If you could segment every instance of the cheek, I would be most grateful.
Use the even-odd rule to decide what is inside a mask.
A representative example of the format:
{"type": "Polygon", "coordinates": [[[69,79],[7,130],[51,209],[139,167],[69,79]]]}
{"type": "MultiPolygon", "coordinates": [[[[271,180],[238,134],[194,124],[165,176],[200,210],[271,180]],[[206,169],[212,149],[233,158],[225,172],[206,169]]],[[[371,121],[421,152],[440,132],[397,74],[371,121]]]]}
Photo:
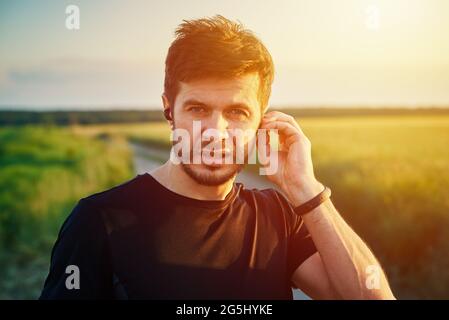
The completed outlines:
{"type": "Polygon", "coordinates": [[[254,128],[252,134],[248,134],[248,132],[247,132],[243,134],[239,135],[239,132],[235,132],[233,136],[233,140],[229,142],[232,143],[236,149],[240,149],[243,150],[247,148],[247,146],[249,146],[255,141],[256,133],[255,129],[254,128]]]}
{"type": "Polygon", "coordinates": [[[250,119],[246,119],[245,121],[231,121],[230,126],[230,128],[232,128],[244,130],[253,130],[254,132],[260,127],[262,120],[262,119],[259,115],[258,117],[254,117],[250,119]]]}

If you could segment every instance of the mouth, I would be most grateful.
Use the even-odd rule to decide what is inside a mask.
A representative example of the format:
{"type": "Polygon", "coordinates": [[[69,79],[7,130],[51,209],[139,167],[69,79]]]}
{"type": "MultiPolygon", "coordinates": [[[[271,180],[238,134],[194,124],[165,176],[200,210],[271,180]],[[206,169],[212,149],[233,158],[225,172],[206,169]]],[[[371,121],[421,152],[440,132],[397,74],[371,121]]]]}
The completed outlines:
{"type": "Polygon", "coordinates": [[[216,149],[203,148],[203,151],[206,152],[210,152],[225,153],[230,153],[231,150],[227,148],[225,149],[218,149],[214,148],[216,149]]]}
{"type": "Polygon", "coordinates": [[[204,155],[204,152],[208,157],[209,155],[214,156],[217,152],[217,154],[221,154],[223,156],[230,155],[232,154],[230,149],[210,149],[204,148],[202,151],[204,155]]]}
{"type": "Polygon", "coordinates": [[[217,168],[225,165],[225,161],[226,157],[230,157],[232,156],[232,152],[228,149],[206,149],[206,148],[202,150],[203,154],[202,153],[203,164],[208,167],[213,168],[217,168]],[[204,159],[206,159],[207,163],[205,163],[204,159]]]}

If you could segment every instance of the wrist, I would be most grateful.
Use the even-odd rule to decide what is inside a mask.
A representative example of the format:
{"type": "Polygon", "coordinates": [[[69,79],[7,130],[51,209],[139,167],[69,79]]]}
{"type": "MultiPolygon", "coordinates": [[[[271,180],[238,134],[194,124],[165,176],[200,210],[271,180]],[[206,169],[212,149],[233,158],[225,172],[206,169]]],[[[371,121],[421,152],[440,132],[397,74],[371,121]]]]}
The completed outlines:
{"type": "Polygon", "coordinates": [[[300,185],[292,185],[288,187],[287,196],[291,204],[296,207],[310,200],[316,196],[324,190],[324,185],[317,180],[313,179],[300,185]]]}

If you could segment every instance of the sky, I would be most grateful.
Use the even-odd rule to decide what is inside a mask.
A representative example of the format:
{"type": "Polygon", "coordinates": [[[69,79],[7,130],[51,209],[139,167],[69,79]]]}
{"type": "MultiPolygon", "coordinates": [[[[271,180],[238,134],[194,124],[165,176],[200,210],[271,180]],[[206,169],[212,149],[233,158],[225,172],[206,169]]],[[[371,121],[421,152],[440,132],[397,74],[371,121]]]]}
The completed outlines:
{"type": "Polygon", "coordinates": [[[449,106],[449,0],[317,0],[265,1],[248,0],[208,1],[191,0],[187,1],[120,1],[116,0],[100,1],[33,1],[0,1],[0,108],[62,109],[87,108],[160,108],[163,88],[165,55],[174,37],[174,30],[183,19],[192,19],[220,14],[228,18],[240,21],[263,41],[272,55],[276,69],[270,105],[281,106],[406,106],[449,106]],[[77,31],[66,28],[67,5],[76,5],[80,12],[80,27],[77,31]]]}

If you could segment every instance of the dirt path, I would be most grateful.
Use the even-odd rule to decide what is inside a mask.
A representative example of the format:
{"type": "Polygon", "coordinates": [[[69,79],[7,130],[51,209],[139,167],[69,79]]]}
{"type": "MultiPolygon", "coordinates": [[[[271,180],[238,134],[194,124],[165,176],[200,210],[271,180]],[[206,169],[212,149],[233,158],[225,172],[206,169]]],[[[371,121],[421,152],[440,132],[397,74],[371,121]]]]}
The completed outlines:
{"type": "MultiPolygon", "coordinates": [[[[161,165],[165,160],[169,158],[169,152],[163,150],[140,145],[134,143],[130,143],[134,156],[133,158],[136,174],[142,174],[150,171],[161,165]]],[[[251,173],[242,172],[237,176],[236,181],[244,184],[247,189],[256,188],[260,189],[269,188],[278,188],[264,179],[251,173]]],[[[309,297],[299,290],[293,290],[294,300],[303,300],[310,299],[309,297]]]]}

